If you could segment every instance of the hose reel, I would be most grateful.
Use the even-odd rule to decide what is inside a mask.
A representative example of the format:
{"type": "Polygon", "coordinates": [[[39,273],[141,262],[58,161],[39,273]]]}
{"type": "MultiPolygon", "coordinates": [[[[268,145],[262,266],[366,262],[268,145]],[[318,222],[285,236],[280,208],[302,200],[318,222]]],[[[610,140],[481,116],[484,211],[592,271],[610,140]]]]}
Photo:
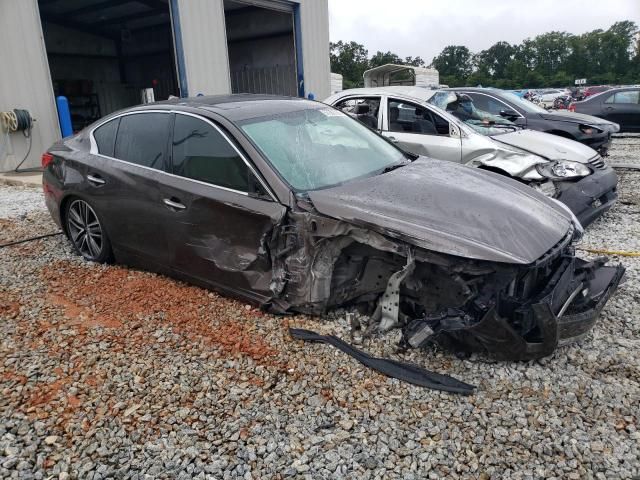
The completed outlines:
{"type": "Polygon", "coordinates": [[[30,135],[34,120],[29,111],[24,109],[15,109],[11,111],[0,112],[0,119],[2,120],[2,124],[5,130],[10,133],[21,131],[27,137],[30,135]]]}
{"type": "Polygon", "coordinates": [[[0,126],[9,134],[11,133],[22,132],[23,136],[28,139],[28,148],[24,157],[14,169],[15,172],[28,171],[35,171],[41,169],[20,169],[21,165],[26,161],[31,151],[32,143],[33,140],[31,135],[35,120],[31,115],[29,111],[25,109],[14,109],[11,111],[4,111],[0,112],[0,126]]]}

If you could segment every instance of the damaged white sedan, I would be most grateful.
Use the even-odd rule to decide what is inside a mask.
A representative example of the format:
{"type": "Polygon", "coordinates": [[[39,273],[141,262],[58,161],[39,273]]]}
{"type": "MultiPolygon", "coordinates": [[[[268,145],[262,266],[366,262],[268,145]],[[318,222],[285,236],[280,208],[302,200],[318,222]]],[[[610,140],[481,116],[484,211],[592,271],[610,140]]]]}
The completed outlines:
{"type": "Polygon", "coordinates": [[[585,227],[611,208],[617,199],[617,175],[596,151],[576,141],[547,133],[524,129],[509,120],[510,115],[519,115],[504,105],[504,116],[497,116],[477,109],[468,95],[459,92],[400,86],[346,90],[328,98],[325,102],[342,110],[379,132],[408,152],[442,160],[448,160],[496,172],[518,180],[567,205],[585,227]]]}
{"type": "Polygon", "coordinates": [[[321,314],[339,306],[357,305],[368,311],[378,331],[401,327],[405,345],[423,347],[437,343],[459,353],[481,352],[505,359],[530,359],[548,355],[558,346],[584,336],[622,279],[624,268],[605,266],[606,259],[587,261],[575,257],[573,242],[580,234],[573,217],[563,206],[525,185],[495,173],[408,154],[339,110],[308,100],[268,96],[234,95],[180,100],[136,107],[118,112],[51,147],[43,157],[43,184],[48,208],[79,254],[91,261],[116,261],[158,271],[242,298],[277,313],[299,312],[321,314]]]}

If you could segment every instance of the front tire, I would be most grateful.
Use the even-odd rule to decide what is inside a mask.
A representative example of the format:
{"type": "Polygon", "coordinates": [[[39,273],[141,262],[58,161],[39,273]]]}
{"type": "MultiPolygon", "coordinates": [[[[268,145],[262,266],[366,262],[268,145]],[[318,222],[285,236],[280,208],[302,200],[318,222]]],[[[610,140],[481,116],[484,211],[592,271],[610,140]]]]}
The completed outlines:
{"type": "Polygon", "coordinates": [[[65,211],[65,224],[67,235],[77,253],[87,260],[99,263],[104,263],[111,260],[111,245],[105,230],[97,214],[91,205],[87,202],[81,199],[76,198],[68,202],[65,211]]]}

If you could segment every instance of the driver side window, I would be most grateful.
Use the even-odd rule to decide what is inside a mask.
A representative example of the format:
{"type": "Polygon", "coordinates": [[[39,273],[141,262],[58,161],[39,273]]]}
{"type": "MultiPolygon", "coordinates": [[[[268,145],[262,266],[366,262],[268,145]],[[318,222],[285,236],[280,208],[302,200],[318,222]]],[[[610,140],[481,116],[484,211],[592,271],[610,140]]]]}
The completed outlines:
{"type": "Polygon", "coordinates": [[[389,124],[388,128],[389,132],[408,133],[413,133],[429,135],[449,135],[449,122],[425,107],[415,104],[390,98],[388,101],[388,114],[389,124]]]}
{"type": "Polygon", "coordinates": [[[472,99],[474,104],[477,109],[499,116],[501,111],[511,109],[507,105],[487,95],[470,93],[468,94],[472,99]]]}
{"type": "Polygon", "coordinates": [[[268,196],[257,179],[239,154],[222,134],[209,124],[197,118],[188,115],[176,114],[172,145],[172,152],[173,174],[241,192],[262,196],[268,196]]]}

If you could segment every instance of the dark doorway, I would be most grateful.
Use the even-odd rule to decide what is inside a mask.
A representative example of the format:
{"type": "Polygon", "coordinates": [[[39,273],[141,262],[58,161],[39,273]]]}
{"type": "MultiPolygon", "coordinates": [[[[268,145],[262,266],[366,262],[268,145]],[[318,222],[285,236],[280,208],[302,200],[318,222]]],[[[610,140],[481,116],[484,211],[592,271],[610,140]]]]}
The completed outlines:
{"type": "Polygon", "coordinates": [[[38,0],[46,49],[55,95],[63,95],[68,98],[72,116],[73,131],[77,131],[101,117],[119,109],[142,103],[142,89],[153,88],[155,100],[165,100],[171,95],[179,96],[169,6],[167,0],[38,0]]]}
{"type": "Polygon", "coordinates": [[[259,93],[298,96],[296,60],[294,17],[293,6],[285,3],[273,2],[254,2],[250,5],[237,0],[224,0],[226,30],[232,93],[259,93]],[[256,6],[262,3],[271,7],[256,6]]]}

